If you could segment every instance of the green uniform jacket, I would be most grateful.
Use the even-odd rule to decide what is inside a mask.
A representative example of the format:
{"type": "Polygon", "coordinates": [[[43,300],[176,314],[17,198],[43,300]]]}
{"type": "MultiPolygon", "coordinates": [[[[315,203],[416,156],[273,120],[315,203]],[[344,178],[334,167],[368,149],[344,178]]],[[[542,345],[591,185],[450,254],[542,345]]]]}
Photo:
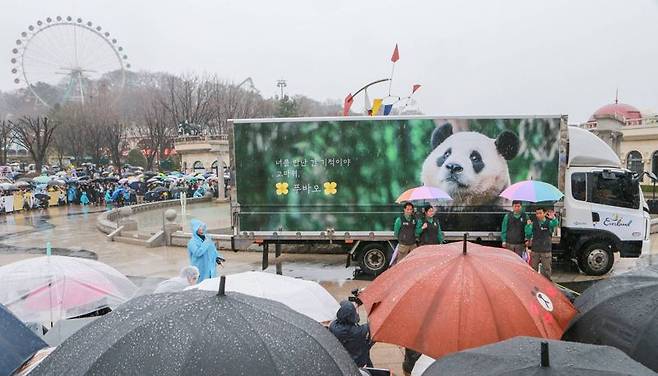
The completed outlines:
{"type": "MultiPolygon", "coordinates": [[[[539,223],[542,224],[548,221],[549,228],[551,232],[551,234],[558,225],[558,219],[556,218],[551,219],[553,220],[549,220],[546,217],[543,221],[539,223]]],[[[525,235],[527,240],[529,240],[533,238],[533,225],[531,224],[526,224],[525,227],[525,235]]]]}
{"type": "MultiPolygon", "coordinates": [[[[396,239],[399,237],[399,232],[401,228],[402,224],[401,219],[400,217],[397,217],[394,223],[394,235],[396,239]]],[[[404,217],[408,220],[412,220],[413,218],[413,216],[406,216],[404,217]]]]}
{"type": "Polygon", "coordinates": [[[512,214],[515,219],[518,219],[524,214],[523,209],[523,207],[521,213],[517,214],[512,212],[512,213],[506,213],[503,219],[501,227],[501,237],[502,243],[506,243],[507,237],[508,217],[511,214],[512,214]]]}
{"type": "MultiPolygon", "coordinates": [[[[417,221],[415,233],[417,238],[421,236],[423,223],[428,222],[433,223],[433,219],[422,218],[424,219],[417,221]]],[[[438,236],[437,241],[438,239],[438,244],[442,244],[444,239],[444,238],[440,224],[440,223],[437,222],[438,228],[438,236]]]]}

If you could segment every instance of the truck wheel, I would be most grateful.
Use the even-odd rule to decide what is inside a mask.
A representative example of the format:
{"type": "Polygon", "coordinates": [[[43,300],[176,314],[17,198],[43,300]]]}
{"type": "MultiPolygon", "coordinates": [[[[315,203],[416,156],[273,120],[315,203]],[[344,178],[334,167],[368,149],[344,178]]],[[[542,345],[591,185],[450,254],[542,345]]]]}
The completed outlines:
{"type": "Polygon", "coordinates": [[[603,275],[607,273],[612,269],[614,262],[614,255],[611,247],[609,243],[604,241],[597,241],[595,242],[589,243],[583,247],[582,251],[577,258],[578,265],[582,271],[588,275],[597,276],[603,275]]]}
{"type": "Polygon", "coordinates": [[[363,248],[359,255],[359,263],[363,272],[375,276],[383,272],[388,267],[388,253],[385,244],[376,243],[367,245],[363,248]]]}

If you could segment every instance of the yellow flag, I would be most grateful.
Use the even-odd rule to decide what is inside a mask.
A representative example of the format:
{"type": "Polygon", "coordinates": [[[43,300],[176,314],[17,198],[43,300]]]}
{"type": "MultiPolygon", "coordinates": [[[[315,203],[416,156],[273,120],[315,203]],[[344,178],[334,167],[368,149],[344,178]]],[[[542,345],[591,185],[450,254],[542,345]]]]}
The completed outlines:
{"type": "Polygon", "coordinates": [[[373,100],[373,105],[372,109],[371,116],[376,116],[378,113],[382,105],[383,99],[381,98],[377,98],[373,100]]]}

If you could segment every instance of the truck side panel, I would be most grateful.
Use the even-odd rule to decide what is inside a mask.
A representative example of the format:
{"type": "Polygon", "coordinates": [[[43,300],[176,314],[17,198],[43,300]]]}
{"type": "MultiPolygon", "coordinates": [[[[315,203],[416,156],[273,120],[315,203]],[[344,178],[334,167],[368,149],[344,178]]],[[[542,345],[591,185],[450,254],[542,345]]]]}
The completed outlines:
{"type": "Polygon", "coordinates": [[[511,183],[529,179],[541,180],[559,187],[561,160],[560,131],[566,124],[561,116],[548,117],[472,118],[394,118],[294,119],[234,121],[231,142],[237,194],[233,203],[239,231],[337,231],[391,231],[394,219],[401,211],[396,199],[405,190],[422,185],[437,186],[450,194],[454,201],[439,203],[439,218],[444,231],[499,231],[504,210],[509,203],[498,198],[498,194],[511,183]]]}

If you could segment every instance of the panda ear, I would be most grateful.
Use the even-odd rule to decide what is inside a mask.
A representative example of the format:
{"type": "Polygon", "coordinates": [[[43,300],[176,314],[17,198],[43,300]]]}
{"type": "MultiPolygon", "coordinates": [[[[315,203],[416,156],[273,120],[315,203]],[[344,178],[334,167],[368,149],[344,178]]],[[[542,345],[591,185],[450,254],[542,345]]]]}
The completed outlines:
{"type": "Polygon", "coordinates": [[[514,133],[510,131],[504,131],[496,138],[495,143],[498,153],[502,156],[507,160],[515,158],[519,151],[520,143],[518,136],[514,133]]]}
{"type": "Polygon", "coordinates": [[[448,123],[444,123],[444,124],[434,129],[433,133],[432,131],[431,141],[432,151],[446,139],[453,134],[452,124],[448,123]]]}

